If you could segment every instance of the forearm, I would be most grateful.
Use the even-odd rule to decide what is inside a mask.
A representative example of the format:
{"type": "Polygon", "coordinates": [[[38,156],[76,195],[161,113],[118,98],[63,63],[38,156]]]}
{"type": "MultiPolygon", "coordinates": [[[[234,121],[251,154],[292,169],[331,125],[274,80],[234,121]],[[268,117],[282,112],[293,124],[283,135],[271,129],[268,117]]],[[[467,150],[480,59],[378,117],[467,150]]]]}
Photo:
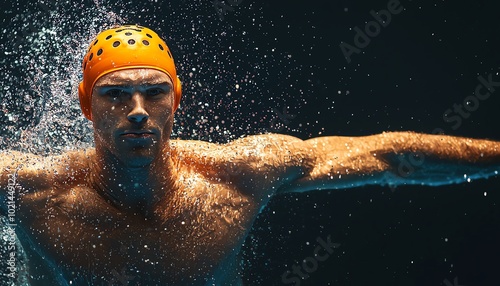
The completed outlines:
{"type": "Polygon", "coordinates": [[[471,179],[486,178],[496,174],[500,168],[500,142],[485,140],[439,135],[432,135],[403,132],[387,133],[387,137],[394,142],[395,149],[391,151],[386,148],[380,154],[380,160],[384,161],[389,167],[384,176],[388,183],[395,185],[402,184],[413,184],[440,185],[463,182],[471,179]]]}
{"type": "Polygon", "coordinates": [[[314,170],[285,189],[292,191],[306,191],[316,189],[329,189],[353,187],[371,184],[388,185],[410,184],[439,185],[461,182],[470,178],[488,177],[495,174],[495,171],[500,170],[500,143],[495,141],[464,138],[448,136],[419,134],[410,132],[390,132],[376,135],[360,137],[322,137],[311,139],[306,141],[310,147],[310,152],[316,156],[316,162],[314,170]]]}

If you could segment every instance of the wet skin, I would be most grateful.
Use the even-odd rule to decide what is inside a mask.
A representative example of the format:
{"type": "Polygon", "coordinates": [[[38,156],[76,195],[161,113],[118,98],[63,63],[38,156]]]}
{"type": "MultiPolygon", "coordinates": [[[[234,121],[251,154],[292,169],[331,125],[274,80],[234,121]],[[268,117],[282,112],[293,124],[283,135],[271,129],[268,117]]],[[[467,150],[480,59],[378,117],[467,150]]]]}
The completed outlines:
{"type": "Polygon", "coordinates": [[[32,285],[45,285],[52,279],[63,285],[72,281],[73,285],[120,285],[126,281],[130,285],[204,285],[216,282],[220,285],[235,285],[239,282],[238,253],[259,211],[274,194],[324,189],[346,188],[372,184],[417,184],[436,185],[462,182],[464,172],[475,178],[485,178],[495,174],[500,165],[500,143],[493,141],[400,132],[361,137],[321,137],[303,141],[295,137],[273,134],[250,136],[225,144],[214,144],[200,141],[170,140],[175,110],[171,79],[164,73],[150,69],[129,69],[106,74],[96,84],[92,99],[92,114],[94,130],[95,149],[71,152],[47,158],[9,151],[2,154],[0,179],[1,195],[5,196],[8,175],[18,168],[18,182],[22,187],[16,218],[18,222],[17,232],[31,259],[32,285]],[[416,153],[425,155],[425,162],[407,176],[398,175],[398,155],[416,153]]]}

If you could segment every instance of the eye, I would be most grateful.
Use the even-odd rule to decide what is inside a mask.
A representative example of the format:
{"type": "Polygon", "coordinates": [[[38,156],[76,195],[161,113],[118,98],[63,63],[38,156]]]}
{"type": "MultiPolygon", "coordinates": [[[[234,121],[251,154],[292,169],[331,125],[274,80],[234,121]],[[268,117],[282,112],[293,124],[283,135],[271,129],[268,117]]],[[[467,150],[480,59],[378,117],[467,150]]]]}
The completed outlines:
{"type": "Polygon", "coordinates": [[[157,96],[163,93],[165,93],[165,91],[163,89],[159,88],[151,88],[147,90],[147,96],[153,96],[151,97],[157,96]]]}
{"type": "Polygon", "coordinates": [[[126,92],[124,90],[120,89],[111,89],[106,91],[105,95],[113,99],[113,100],[117,100],[120,97],[124,95],[125,95],[126,92]]]}

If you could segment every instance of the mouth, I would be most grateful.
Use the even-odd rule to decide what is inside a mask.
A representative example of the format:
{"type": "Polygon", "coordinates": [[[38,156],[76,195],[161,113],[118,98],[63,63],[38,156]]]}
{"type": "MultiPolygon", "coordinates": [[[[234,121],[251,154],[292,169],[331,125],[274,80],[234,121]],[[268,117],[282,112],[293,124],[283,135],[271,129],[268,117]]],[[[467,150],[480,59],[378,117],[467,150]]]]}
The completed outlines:
{"type": "Polygon", "coordinates": [[[150,131],[126,131],[122,133],[121,132],[120,137],[132,139],[149,139],[153,137],[154,135],[154,133],[150,131]]]}

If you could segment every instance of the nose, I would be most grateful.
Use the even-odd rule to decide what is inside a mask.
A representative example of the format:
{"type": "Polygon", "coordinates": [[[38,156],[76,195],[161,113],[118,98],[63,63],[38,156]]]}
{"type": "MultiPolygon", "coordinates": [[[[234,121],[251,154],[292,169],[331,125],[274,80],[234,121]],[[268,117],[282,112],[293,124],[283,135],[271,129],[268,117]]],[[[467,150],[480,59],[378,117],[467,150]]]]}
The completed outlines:
{"type": "Polygon", "coordinates": [[[137,93],[133,95],[131,99],[132,109],[127,116],[128,120],[134,123],[141,123],[145,122],[149,118],[149,114],[147,112],[144,107],[144,97],[142,96],[138,93],[137,93]]]}

